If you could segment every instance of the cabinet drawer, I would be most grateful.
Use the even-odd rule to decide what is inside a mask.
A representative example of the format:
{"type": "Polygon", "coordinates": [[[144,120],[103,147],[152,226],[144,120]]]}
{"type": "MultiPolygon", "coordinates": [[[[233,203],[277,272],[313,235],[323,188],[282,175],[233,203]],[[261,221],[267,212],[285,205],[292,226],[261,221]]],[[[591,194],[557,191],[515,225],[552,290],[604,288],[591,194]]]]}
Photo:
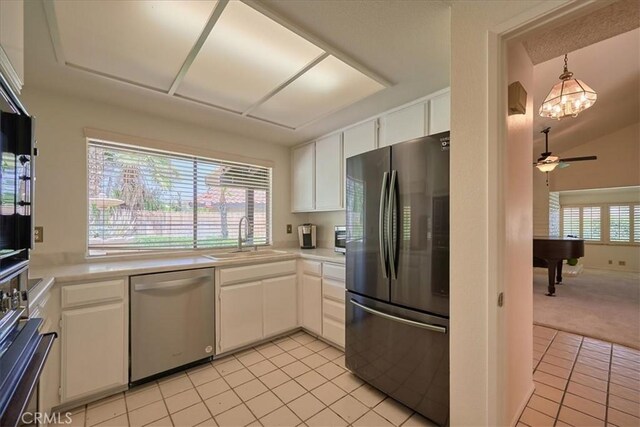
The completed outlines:
{"type": "Polygon", "coordinates": [[[345,319],[345,304],[343,303],[324,298],[323,303],[323,315],[330,317],[335,320],[339,321],[344,325],[345,319]]]}
{"type": "Polygon", "coordinates": [[[220,283],[222,286],[230,284],[258,280],[264,278],[287,275],[296,273],[296,260],[289,260],[291,261],[286,261],[253,265],[239,267],[220,269],[220,283]]]}
{"type": "Polygon", "coordinates": [[[345,267],[342,265],[327,263],[325,263],[323,270],[323,277],[328,278],[334,279],[345,283],[345,267]]]}
{"type": "Polygon", "coordinates": [[[318,276],[321,276],[322,272],[322,263],[320,262],[304,260],[302,261],[303,269],[303,273],[306,274],[318,276]]]}
{"type": "Polygon", "coordinates": [[[121,300],[124,299],[125,291],[125,282],[123,279],[115,280],[91,283],[75,285],[62,286],[61,303],[62,309],[97,303],[121,300]]]}
{"type": "Polygon", "coordinates": [[[329,298],[339,301],[344,303],[345,299],[345,287],[344,283],[325,278],[323,281],[323,296],[329,298]]]}
{"type": "Polygon", "coordinates": [[[323,320],[323,337],[339,346],[344,348],[345,342],[345,328],[343,323],[340,323],[332,319],[325,317],[323,320]]]}

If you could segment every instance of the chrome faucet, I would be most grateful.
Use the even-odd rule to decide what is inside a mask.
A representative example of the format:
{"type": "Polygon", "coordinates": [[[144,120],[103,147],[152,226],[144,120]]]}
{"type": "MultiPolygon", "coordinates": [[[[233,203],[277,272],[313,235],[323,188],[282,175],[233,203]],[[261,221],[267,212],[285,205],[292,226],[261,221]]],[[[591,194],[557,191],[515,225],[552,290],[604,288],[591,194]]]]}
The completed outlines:
{"type": "Polygon", "coordinates": [[[237,250],[242,253],[242,246],[243,242],[247,242],[248,241],[249,227],[249,219],[246,217],[248,216],[244,216],[240,219],[238,227],[238,246],[237,250]],[[242,227],[243,219],[245,222],[245,239],[242,238],[242,227]]]}

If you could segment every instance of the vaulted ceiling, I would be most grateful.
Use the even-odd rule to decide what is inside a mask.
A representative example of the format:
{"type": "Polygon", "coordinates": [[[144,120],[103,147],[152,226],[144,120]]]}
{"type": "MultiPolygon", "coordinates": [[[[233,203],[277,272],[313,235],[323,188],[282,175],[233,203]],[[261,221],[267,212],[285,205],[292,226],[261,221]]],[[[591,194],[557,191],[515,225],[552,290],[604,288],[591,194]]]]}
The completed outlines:
{"type": "Polygon", "coordinates": [[[562,73],[564,56],[559,56],[534,66],[534,158],[542,151],[544,138],[538,132],[548,126],[552,127],[549,138],[551,151],[557,153],[570,149],[640,121],[640,29],[636,29],[598,42],[568,53],[569,70],[574,73],[574,78],[582,80],[597,92],[598,98],[594,105],[577,116],[558,120],[540,117],[538,110],[552,86],[559,81],[558,76],[562,73]]]}

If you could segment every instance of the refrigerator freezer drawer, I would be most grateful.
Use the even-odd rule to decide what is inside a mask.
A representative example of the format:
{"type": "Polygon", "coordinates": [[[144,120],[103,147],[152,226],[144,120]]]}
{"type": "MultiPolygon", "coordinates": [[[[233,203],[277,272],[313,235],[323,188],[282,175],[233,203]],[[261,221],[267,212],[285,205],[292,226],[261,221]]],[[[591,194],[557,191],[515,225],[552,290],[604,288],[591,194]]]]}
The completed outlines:
{"type": "Polygon", "coordinates": [[[347,291],[346,324],[346,364],[349,369],[370,384],[440,425],[446,425],[449,414],[449,319],[433,316],[370,299],[347,291]]]}

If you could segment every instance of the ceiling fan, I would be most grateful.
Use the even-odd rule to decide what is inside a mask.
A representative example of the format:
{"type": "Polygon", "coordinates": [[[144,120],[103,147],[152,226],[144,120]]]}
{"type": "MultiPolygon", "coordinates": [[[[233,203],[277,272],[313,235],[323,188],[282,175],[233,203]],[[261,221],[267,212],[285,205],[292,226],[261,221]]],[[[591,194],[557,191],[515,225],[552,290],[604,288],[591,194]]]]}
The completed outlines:
{"type": "Polygon", "coordinates": [[[597,160],[597,156],[589,156],[565,158],[563,159],[553,155],[549,150],[548,143],[548,135],[551,127],[547,127],[540,132],[545,134],[545,152],[541,153],[541,155],[534,164],[541,172],[552,172],[556,167],[563,168],[570,166],[570,162],[594,160],[597,160]]]}

